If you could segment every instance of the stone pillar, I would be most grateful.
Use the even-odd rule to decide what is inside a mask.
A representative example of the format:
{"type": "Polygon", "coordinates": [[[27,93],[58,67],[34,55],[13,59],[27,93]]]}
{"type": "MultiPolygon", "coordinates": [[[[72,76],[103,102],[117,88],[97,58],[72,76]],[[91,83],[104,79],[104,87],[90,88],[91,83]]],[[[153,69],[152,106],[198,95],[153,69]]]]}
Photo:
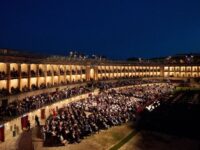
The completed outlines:
{"type": "Polygon", "coordinates": [[[81,64],[80,69],[80,81],[82,82],[83,81],[82,72],[82,68],[83,68],[81,64]]]}
{"type": "Polygon", "coordinates": [[[72,66],[70,64],[69,67],[70,75],[69,73],[70,77],[70,81],[68,82],[72,83],[72,66]]]}
{"type": "Polygon", "coordinates": [[[21,77],[22,79],[21,74],[21,64],[18,64],[18,70],[19,74],[18,81],[18,87],[20,90],[21,91],[22,91],[21,82],[21,77]]]}
{"type": "Polygon", "coordinates": [[[60,72],[60,65],[57,65],[58,71],[58,83],[60,86],[61,81],[60,72]]]}
{"type": "Polygon", "coordinates": [[[90,81],[90,66],[88,64],[86,67],[86,81],[90,81]]]}
{"type": "Polygon", "coordinates": [[[7,89],[9,92],[10,93],[11,92],[10,85],[11,79],[10,68],[10,64],[9,63],[5,64],[7,65],[7,89]]]}
{"type": "Polygon", "coordinates": [[[77,65],[75,65],[75,80],[73,81],[77,82],[77,65]]]}
{"type": "Polygon", "coordinates": [[[98,66],[94,66],[94,80],[97,81],[98,79],[98,66]]]}
{"type": "Polygon", "coordinates": [[[31,82],[30,84],[31,76],[31,65],[30,64],[26,64],[28,65],[28,71],[27,69],[28,73],[28,89],[31,89],[31,82]]]}
{"type": "Polygon", "coordinates": [[[164,65],[161,65],[160,68],[160,77],[164,78],[164,65]]]}
{"type": "Polygon", "coordinates": [[[47,84],[47,64],[44,64],[44,79],[45,77],[44,81],[45,87],[47,84]]]}
{"type": "Polygon", "coordinates": [[[52,84],[54,87],[54,66],[52,64],[52,84]]]}
{"type": "Polygon", "coordinates": [[[54,78],[53,74],[54,74],[53,66],[51,65],[50,64],[51,70],[51,84],[52,86],[54,84],[53,79],[54,81],[53,77],[54,78]]]}
{"type": "Polygon", "coordinates": [[[63,69],[64,73],[64,82],[66,82],[66,65],[64,65],[64,71],[63,69]]]}
{"type": "Polygon", "coordinates": [[[109,64],[108,69],[108,79],[112,78],[111,77],[111,66],[109,64]]]}
{"type": "Polygon", "coordinates": [[[39,64],[36,64],[36,85],[39,89],[39,64]]]}

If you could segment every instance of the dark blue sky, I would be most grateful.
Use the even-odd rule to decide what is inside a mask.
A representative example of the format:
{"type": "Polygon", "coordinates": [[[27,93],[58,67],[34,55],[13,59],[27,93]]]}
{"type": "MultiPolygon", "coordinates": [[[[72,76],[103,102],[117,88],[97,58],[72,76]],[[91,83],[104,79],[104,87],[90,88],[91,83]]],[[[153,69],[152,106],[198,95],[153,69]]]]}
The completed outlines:
{"type": "Polygon", "coordinates": [[[164,1],[158,0],[76,0],[0,0],[0,48],[6,48],[27,50],[51,54],[67,54],[69,50],[77,50],[89,54],[95,53],[102,54],[115,59],[123,59],[134,56],[141,57],[152,57],[168,55],[179,53],[200,52],[200,0],[166,0],[164,1]]]}

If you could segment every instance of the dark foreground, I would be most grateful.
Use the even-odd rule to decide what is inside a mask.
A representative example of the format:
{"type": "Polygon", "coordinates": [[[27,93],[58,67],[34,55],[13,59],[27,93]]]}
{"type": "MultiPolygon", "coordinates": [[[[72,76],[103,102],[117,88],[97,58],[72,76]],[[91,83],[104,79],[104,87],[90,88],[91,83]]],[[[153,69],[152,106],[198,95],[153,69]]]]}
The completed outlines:
{"type": "Polygon", "coordinates": [[[151,149],[151,145],[155,146],[154,149],[157,149],[155,145],[159,145],[159,144],[164,146],[163,149],[166,149],[167,146],[169,150],[170,149],[189,149],[187,150],[194,149],[200,149],[200,124],[199,120],[200,112],[200,91],[186,91],[182,92],[177,92],[173,95],[166,101],[161,102],[161,105],[152,111],[145,110],[141,115],[139,123],[137,127],[141,130],[146,132],[141,132],[140,137],[140,142],[150,146],[143,149],[151,149]],[[171,144],[175,142],[177,144],[171,144]],[[190,143],[188,145],[185,143],[190,143]]]}

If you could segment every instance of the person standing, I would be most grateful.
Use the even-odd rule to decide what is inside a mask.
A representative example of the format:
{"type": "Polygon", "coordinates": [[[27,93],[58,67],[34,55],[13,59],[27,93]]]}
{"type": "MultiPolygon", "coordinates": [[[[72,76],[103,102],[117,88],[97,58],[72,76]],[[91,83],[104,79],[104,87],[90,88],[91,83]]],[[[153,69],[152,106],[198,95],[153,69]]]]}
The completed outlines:
{"type": "Polygon", "coordinates": [[[30,125],[31,127],[30,123],[29,119],[28,121],[27,119],[27,129],[29,132],[30,129],[30,125]]]}
{"type": "Polygon", "coordinates": [[[37,126],[40,126],[39,118],[36,114],[35,116],[35,121],[37,126]]]}

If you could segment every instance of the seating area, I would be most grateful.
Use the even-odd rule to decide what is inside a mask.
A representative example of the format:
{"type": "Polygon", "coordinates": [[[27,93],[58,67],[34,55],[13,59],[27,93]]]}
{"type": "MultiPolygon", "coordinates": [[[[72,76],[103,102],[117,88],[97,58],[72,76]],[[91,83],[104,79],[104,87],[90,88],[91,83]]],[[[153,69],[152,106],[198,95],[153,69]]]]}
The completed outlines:
{"type": "Polygon", "coordinates": [[[19,72],[13,68],[10,72],[11,78],[18,78],[19,76],[19,72]]]}
{"type": "Polygon", "coordinates": [[[14,117],[16,117],[24,114],[33,110],[41,108],[43,106],[51,104],[60,100],[61,100],[77,95],[85,93],[90,91],[90,90],[87,86],[85,87],[78,87],[70,89],[65,89],[63,90],[50,93],[46,93],[34,96],[28,97],[22,100],[17,100],[13,102],[9,103],[7,107],[1,107],[0,115],[4,117],[0,119],[8,118],[11,119],[14,117]]]}
{"type": "MultiPolygon", "coordinates": [[[[83,139],[90,135],[100,132],[101,130],[105,130],[113,126],[120,125],[129,121],[132,121],[136,119],[136,114],[146,107],[146,105],[151,103],[155,101],[155,100],[159,100],[168,95],[174,90],[174,86],[168,83],[162,84],[155,84],[143,86],[138,86],[130,88],[126,88],[118,90],[110,89],[108,88],[116,87],[117,83],[111,83],[107,84],[100,85],[101,89],[102,89],[99,95],[95,96],[91,96],[86,99],[68,104],[63,108],[57,111],[53,109],[53,113],[46,122],[45,126],[43,127],[44,145],[47,146],[57,146],[64,145],[67,143],[79,143],[83,139]]],[[[137,81],[138,84],[142,84],[144,81],[137,81]]],[[[121,84],[120,82],[121,86],[128,84],[126,82],[121,84]]]]}
{"type": "MultiPolygon", "coordinates": [[[[38,86],[35,85],[37,84],[33,84],[32,83],[31,88],[27,88],[29,87],[27,85],[23,86],[21,90],[20,91],[19,87],[11,87],[11,91],[10,92],[6,89],[4,88],[0,89],[0,96],[6,96],[18,94],[25,92],[27,92],[37,90],[48,88],[50,88],[60,86],[69,85],[70,83],[69,81],[63,82],[63,81],[59,84],[55,82],[53,86],[53,84],[47,83],[47,85],[46,85],[43,83],[42,83],[38,86]]],[[[85,82],[85,80],[79,80],[78,81],[74,82],[70,84],[81,83],[85,82]]]]}
{"type": "Polygon", "coordinates": [[[11,94],[16,94],[20,93],[20,89],[18,87],[14,88],[16,87],[11,87],[11,94]]]}
{"type": "Polygon", "coordinates": [[[1,89],[0,90],[0,97],[3,97],[8,95],[9,93],[9,91],[7,89],[3,88],[1,89]]]}
{"type": "Polygon", "coordinates": [[[28,73],[24,71],[22,71],[21,74],[21,76],[25,78],[26,77],[28,77],[28,73]]]}
{"type": "MultiPolygon", "coordinates": [[[[91,82],[87,84],[87,85],[83,87],[79,87],[71,89],[67,89],[67,87],[65,90],[57,91],[56,94],[54,92],[52,93],[44,93],[40,95],[36,95],[31,97],[28,97],[22,100],[17,100],[17,99],[13,102],[8,104],[8,106],[6,107],[1,108],[1,110],[0,114],[3,116],[5,116],[0,120],[2,121],[8,120],[14,117],[16,117],[23,114],[46,105],[53,103],[60,100],[65,99],[78,94],[82,94],[90,91],[96,89],[94,88],[98,88],[100,91],[105,90],[112,88],[130,85],[146,83],[152,83],[161,82],[157,80],[148,81],[136,80],[121,80],[123,81],[109,82],[111,83],[101,82],[91,82]],[[57,97],[53,97],[56,95],[60,95],[57,97]]],[[[12,88],[12,92],[16,94],[17,93],[19,93],[19,89],[17,88],[12,88]]],[[[5,89],[1,91],[3,95],[4,94],[7,94],[6,90],[5,89]]],[[[34,88],[36,90],[38,89],[33,83],[32,88],[34,88]]],[[[28,88],[24,86],[23,90],[27,90],[28,92],[28,88]]]]}
{"type": "Polygon", "coordinates": [[[31,77],[36,77],[36,72],[33,70],[31,70],[31,77]]]}

